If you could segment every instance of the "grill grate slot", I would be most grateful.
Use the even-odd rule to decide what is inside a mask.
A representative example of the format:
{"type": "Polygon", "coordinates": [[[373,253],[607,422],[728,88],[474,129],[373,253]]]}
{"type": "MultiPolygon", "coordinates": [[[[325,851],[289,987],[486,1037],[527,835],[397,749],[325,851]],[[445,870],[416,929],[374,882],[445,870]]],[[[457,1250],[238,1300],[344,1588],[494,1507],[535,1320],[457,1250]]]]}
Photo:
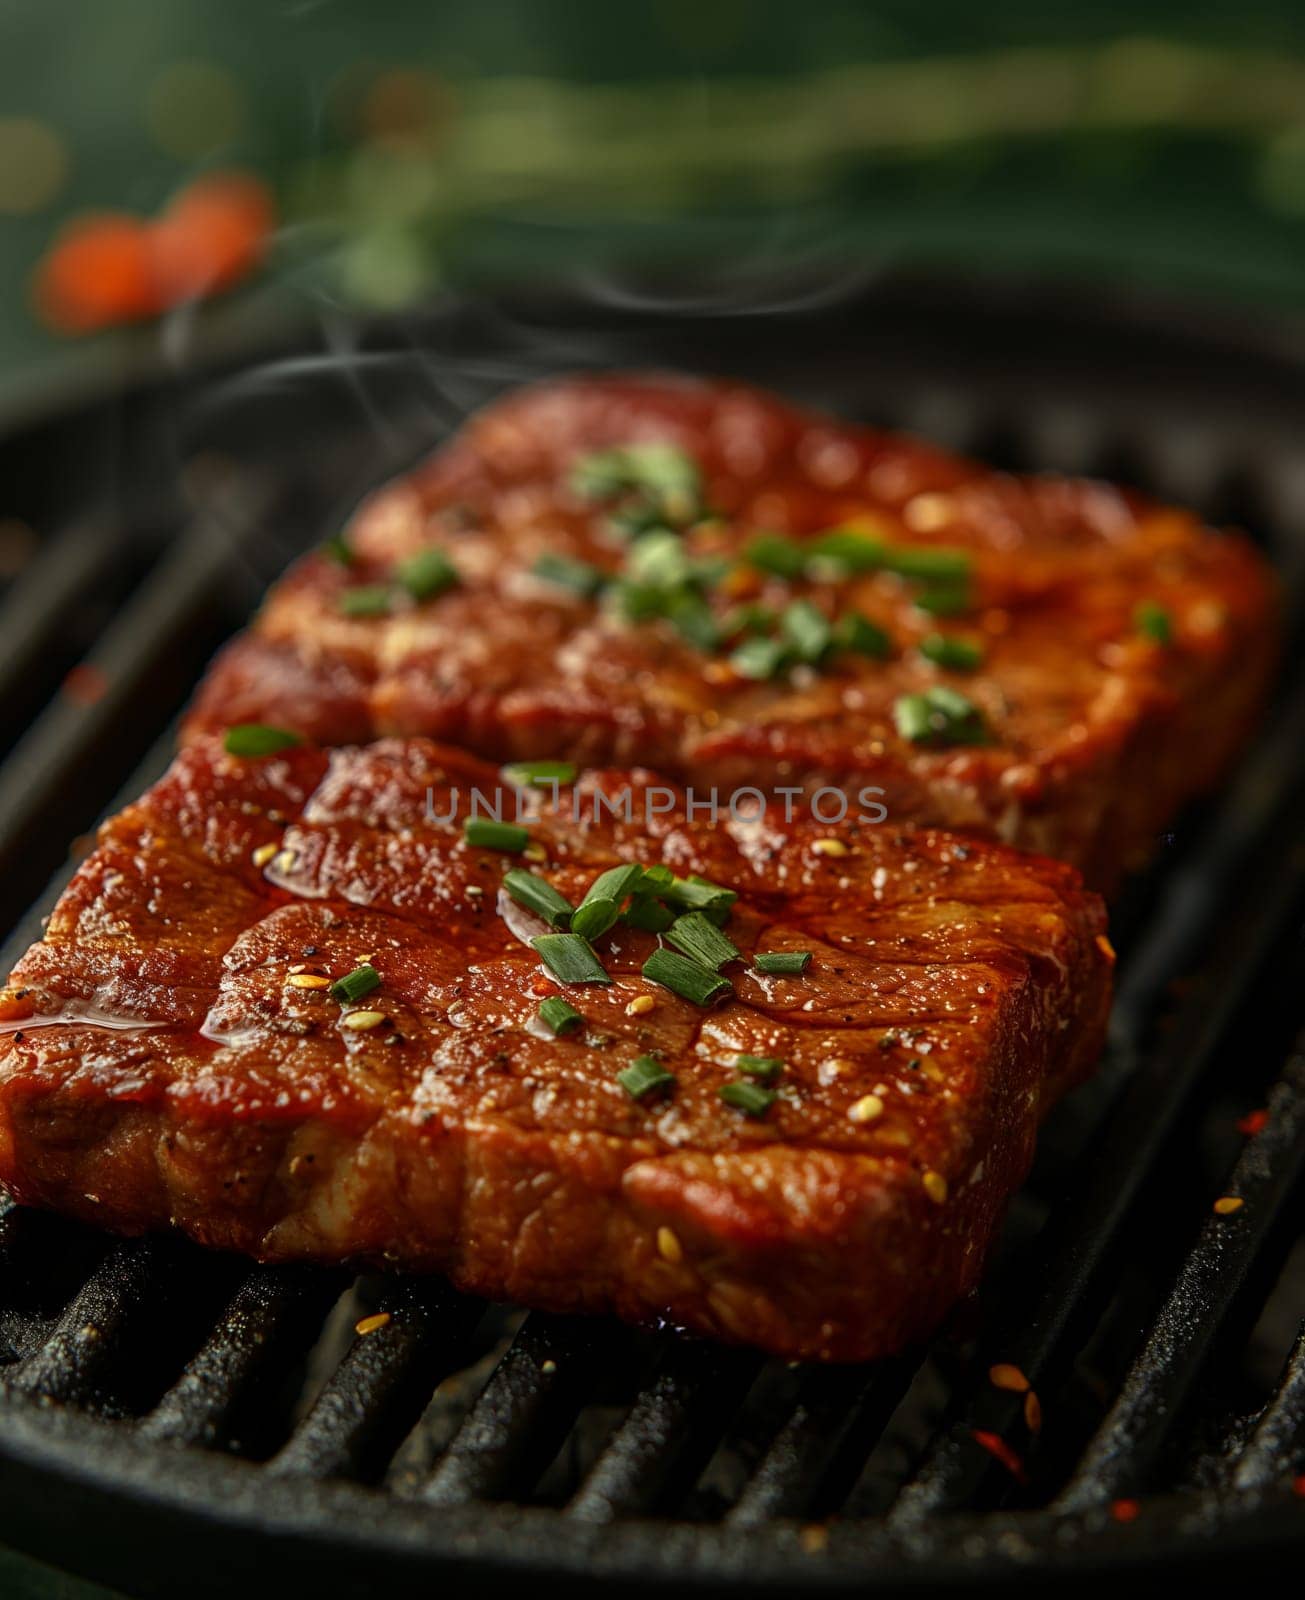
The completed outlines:
{"type": "Polygon", "coordinates": [[[484,1311],[480,1303],[458,1295],[440,1280],[407,1279],[394,1282],[382,1296],[375,1312],[360,1320],[353,1344],[301,1424],[267,1470],[315,1478],[342,1477],[368,1481],[378,1478],[430,1399],[438,1380],[457,1368],[466,1341],[484,1311]]]}
{"type": "Polygon", "coordinates": [[[1234,1487],[1244,1490],[1261,1489],[1286,1477],[1295,1477],[1305,1471],[1305,1324],[1302,1324],[1275,1393],[1261,1415],[1237,1462],[1233,1476],[1234,1487]]]}
{"type": "Polygon", "coordinates": [[[570,1432],[599,1372],[610,1358],[611,1332],[597,1319],[562,1318],[534,1312],[525,1321],[428,1479],[419,1487],[418,1496],[428,1506],[448,1506],[528,1494],[570,1432]]]}

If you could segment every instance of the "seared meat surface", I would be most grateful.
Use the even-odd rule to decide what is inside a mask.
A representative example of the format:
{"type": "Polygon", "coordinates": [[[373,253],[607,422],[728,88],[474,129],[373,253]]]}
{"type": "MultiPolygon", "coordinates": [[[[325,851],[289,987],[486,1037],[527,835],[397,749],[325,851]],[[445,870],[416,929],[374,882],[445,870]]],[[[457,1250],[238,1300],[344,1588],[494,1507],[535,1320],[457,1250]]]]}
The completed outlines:
{"type": "Polygon", "coordinates": [[[370,499],[334,551],[306,558],[275,588],[251,630],[221,656],[195,704],[189,736],[250,719],[295,728],[326,744],[423,733],[497,760],[542,756],[658,767],[690,785],[880,785],[892,819],[971,828],[1074,862],[1104,891],[1147,854],[1180,803],[1215,781],[1253,719],[1274,659],[1275,603],[1265,565],[1245,539],[1204,529],[1195,517],[1096,482],[1003,476],[920,443],[828,420],[736,384],[583,376],[522,391],[479,414],[433,460],[370,499]]]}
{"type": "MultiPolygon", "coordinates": [[[[648,773],[592,773],[540,802],[523,854],[467,843],[465,797],[502,781],[473,757],[417,738],[325,752],[306,745],[247,760],[213,739],[192,742],[157,787],[108,823],[0,1000],[0,1179],[20,1199],[129,1233],[174,1226],[203,1243],[272,1260],[358,1261],[446,1271],[465,1290],[556,1309],[610,1310],[638,1322],[662,1320],[792,1357],[859,1359],[882,1355],[927,1332],[977,1279],[1006,1201],[1029,1167],[1040,1112],[1091,1068],[1101,1043],[1112,966],[1101,906],[1070,867],[923,827],[822,825],[800,811],[790,820],[699,822],[673,790],[644,818],[648,773]],[[641,974],[651,950],[670,939],[620,922],[592,942],[611,983],[560,984],[530,944],[547,926],[503,889],[506,872],[531,872],[575,907],[602,871],[633,861],[738,894],[719,932],[737,947],[723,995],[702,1006],[641,974]],[[582,1020],[557,1036],[539,1014],[541,1001],[564,996],[582,1020]],[[804,972],[758,972],[756,952],[812,952],[804,972]],[[673,1079],[635,1097],[627,1073],[640,1057],[673,1079]],[[355,993],[326,986],[366,966],[380,981],[355,993]],[[629,792],[633,819],[596,811],[629,792]]],[[[316,608],[327,578],[311,567],[294,582],[316,608]]]]}

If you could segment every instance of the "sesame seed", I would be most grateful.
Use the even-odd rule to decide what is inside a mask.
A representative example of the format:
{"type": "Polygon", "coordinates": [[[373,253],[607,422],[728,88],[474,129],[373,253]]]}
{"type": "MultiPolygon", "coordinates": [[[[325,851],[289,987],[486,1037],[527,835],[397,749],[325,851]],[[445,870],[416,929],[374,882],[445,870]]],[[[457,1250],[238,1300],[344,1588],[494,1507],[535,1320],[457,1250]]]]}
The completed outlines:
{"type": "Polygon", "coordinates": [[[277,844],[269,843],[256,848],[252,854],[252,860],[255,866],[261,868],[267,865],[277,853],[277,844]]]}
{"type": "Polygon", "coordinates": [[[657,1229],[656,1242],[658,1253],[663,1259],[672,1264],[678,1264],[683,1258],[683,1250],[677,1235],[668,1227],[662,1226],[657,1229]]]}
{"type": "Polygon", "coordinates": [[[483,896],[484,890],[482,886],[472,884],[468,885],[465,892],[468,896],[474,898],[483,896]]]}
{"type": "Polygon", "coordinates": [[[625,1014],[631,1016],[645,1015],[654,1010],[656,1002],[653,996],[646,994],[641,994],[632,999],[625,1008],[625,1014]]]}
{"type": "Polygon", "coordinates": [[[324,976],[303,972],[296,972],[289,975],[286,981],[287,985],[298,989],[309,990],[318,990],[329,987],[331,980],[324,976]]]}
{"type": "Polygon", "coordinates": [[[860,1124],[872,1121],[881,1116],[884,1110],[884,1102],[878,1095],[871,1093],[861,1097],[850,1106],[847,1114],[850,1121],[860,1124]]]}
{"type": "Polygon", "coordinates": [[[1028,1379],[1017,1365],[1006,1363],[999,1363],[990,1367],[988,1376],[991,1383],[997,1388],[1011,1392],[1020,1393],[1027,1393],[1030,1387],[1028,1379]]]}
{"type": "Polygon", "coordinates": [[[365,1336],[386,1326],[391,1320],[391,1314],[386,1312],[379,1312],[360,1319],[355,1325],[355,1333],[359,1336],[365,1336]]]}
{"type": "Polygon", "coordinates": [[[948,1190],[946,1179],[936,1171],[926,1170],[922,1175],[922,1183],[927,1195],[935,1204],[941,1205],[947,1200],[948,1190]]]}
{"type": "Polygon", "coordinates": [[[545,1375],[553,1375],[557,1370],[557,1362],[550,1358],[541,1363],[540,1372],[545,1375]]]}
{"type": "Polygon", "coordinates": [[[388,1020],[386,1014],[375,1011],[365,1010],[359,1010],[344,1015],[341,1019],[341,1025],[353,1031],[364,1031],[372,1029],[388,1020]]]}
{"type": "Polygon", "coordinates": [[[1109,938],[1104,934],[1098,934],[1095,939],[1095,943],[1100,952],[1109,960],[1113,962],[1116,958],[1116,952],[1109,938]]]}
{"type": "Polygon", "coordinates": [[[547,860],[547,852],[543,845],[537,842],[529,843],[522,852],[524,859],[537,863],[541,863],[547,860]]]}
{"type": "Polygon", "coordinates": [[[1245,1203],[1242,1198],[1234,1196],[1223,1196],[1216,1201],[1213,1208],[1216,1214],[1223,1215],[1229,1215],[1241,1209],[1245,1203]]]}
{"type": "Polygon", "coordinates": [[[1038,1433],[1042,1425],[1042,1411],[1040,1402],[1035,1392],[1031,1388],[1024,1397],[1024,1416],[1026,1425],[1031,1433],[1038,1433]]]}
{"type": "Polygon", "coordinates": [[[848,846],[841,840],[831,837],[824,837],[813,842],[812,849],[815,853],[830,857],[839,858],[847,856],[850,852],[848,846]]]}

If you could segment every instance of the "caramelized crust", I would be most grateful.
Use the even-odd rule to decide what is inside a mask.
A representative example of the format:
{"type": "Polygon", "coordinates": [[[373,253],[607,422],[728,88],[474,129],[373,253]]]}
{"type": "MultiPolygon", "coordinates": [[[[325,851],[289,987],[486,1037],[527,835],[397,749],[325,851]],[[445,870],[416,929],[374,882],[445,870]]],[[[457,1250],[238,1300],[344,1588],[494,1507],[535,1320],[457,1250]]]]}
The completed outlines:
{"type": "Polygon", "coordinates": [[[599,871],[618,861],[664,862],[738,891],[727,933],[743,951],[811,949],[803,976],[766,976],[732,963],[733,996],[704,1010],[639,976],[655,937],[619,926],[596,943],[613,983],[565,990],[584,1027],[557,1039],[537,1019],[540,997],[558,992],[526,940],[543,929],[499,887],[518,858],[467,846],[450,792],[493,789],[499,775],[469,756],[417,738],[325,752],[305,746],[257,761],[234,758],[212,739],[192,743],[153,791],[108,823],[4,995],[0,1036],[0,1179],[18,1198],[128,1233],[174,1227],[205,1244],[271,1260],[355,1261],[446,1271],[464,1290],[553,1309],[609,1310],[634,1321],[662,1320],[792,1357],[847,1360],[880,1356],[927,1332],[976,1280],[1008,1197],[1026,1174],[1042,1109],[1090,1069],[1101,1044],[1112,965],[1101,906],[1070,867],[922,827],[820,825],[811,820],[697,823],[673,790],[652,824],[596,815],[595,798],[629,792],[640,819],[649,773],[591,773],[529,823],[541,873],[575,902],[599,871]],[[720,1100],[741,1052],[785,1061],[778,1099],[764,1119],[750,1120],[720,1100]],[[632,1101],[616,1074],[643,1054],[655,1054],[677,1079],[670,1094],[632,1101]],[[290,979],[339,978],[369,957],[382,986],[352,1004],[290,979]],[[359,1009],[382,1014],[373,1028],[348,1025],[359,1009]],[[850,1113],[873,1093],[878,1114],[850,1113]]]}
{"type": "Polygon", "coordinates": [[[521,391],[478,415],[433,460],[368,500],[349,531],[354,566],[310,555],[274,589],[253,627],[218,659],[192,711],[189,735],[252,719],[295,728],[326,744],[424,733],[496,760],[569,756],[586,763],[646,763],[694,786],[882,786],[892,819],[971,828],[1074,862],[1105,892],[1147,855],[1178,806],[1217,780],[1254,717],[1275,657],[1276,610],[1267,568],[1246,539],[1205,529],[1195,517],[1096,482],[1004,476],[914,441],[824,419],[737,384],[586,376],[521,391]],[[887,662],[842,654],[827,667],[760,684],[735,674],[659,620],[628,625],[607,607],[542,581],[530,571],[541,554],[568,554],[614,572],[625,557],[603,510],[576,497],[569,480],[577,459],[601,448],[654,440],[682,446],[703,469],[706,502],[727,520],[688,535],[695,553],[734,556],[759,528],[804,538],[835,525],[853,525],[898,545],[965,549],[978,574],[974,610],[941,626],[982,642],[986,656],[977,674],[940,670],[914,648],[940,622],[915,607],[916,587],[886,572],[825,583],[737,575],[712,600],[719,613],[745,598],[776,605],[804,593],[830,612],[853,607],[889,631],[895,648],[887,662]],[[933,749],[904,741],[893,724],[896,699],[943,682],[980,707],[994,740],[983,748],[933,749]],[[348,587],[385,581],[397,561],[433,544],[445,551],[461,575],[458,588],[424,602],[401,601],[387,617],[345,617],[339,599],[348,587]],[[1173,631],[1167,645],[1139,633],[1134,614],[1142,603],[1162,607],[1173,631]]]}

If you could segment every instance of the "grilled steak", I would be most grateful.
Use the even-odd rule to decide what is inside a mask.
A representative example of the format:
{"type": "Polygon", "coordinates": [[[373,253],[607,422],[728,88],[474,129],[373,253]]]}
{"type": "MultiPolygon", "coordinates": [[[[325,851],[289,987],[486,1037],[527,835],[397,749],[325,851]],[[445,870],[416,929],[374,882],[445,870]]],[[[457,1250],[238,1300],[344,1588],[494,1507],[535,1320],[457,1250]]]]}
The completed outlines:
{"type": "Polygon", "coordinates": [[[1266,683],[1274,652],[1274,599],[1265,566],[1245,539],[1204,529],[1194,517],[1095,482],[1002,476],[917,442],[831,421],[736,385],[592,376],[527,389],[480,414],[430,462],[373,497],[331,551],[306,558],[275,588],[252,629],[218,659],[191,715],[190,736],[249,719],[293,727],[326,744],[392,733],[432,735],[497,760],[541,755],[656,767],[691,785],[881,785],[893,819],[974,828],[1075,863],[1105,891],[1143,857],[1180,803],[1215,780],[1246,730],[1266,683]]]}
{"type": "MultiPolygon", "coordinates": [[[[1028,1169],[1039,1113],[1090,1068],[1101,1043],[1111,962],[1101,906],[1070,867],[923,827],[819,824],[808,814],[706,823],[649,773],[594,773],[539,799],[524,854],[467,841],[467,797],[501,780],[474,757],[417,738],[324,752],[306,745],[247,760],[213,739],[192,743],[154,790],[107,824],[0,1001],[0,1178],[18,1198],[128,1233],[173,1226],[206,1244],[272,1260],[350,1260],[446,1271],[465,1290],[555,1309],[610,1310],[636,1322],[659,1319],[796,1358],[877,1357],[926,1332],[977,1278],[1006,1200],[1028,1169]],[[591,943],[610,983],[559,983],[530,942],[549,929],[509,870],[578,906],[604,870],[635,861],[649,868],[617,924],[591,943]],[[700,1004],[642,973],[652,950],[687,940],[686,923],[659,934],[631,925],[674,915],[733,943],[718,994],[700,1004]],[[804,971],[759,971],[755,954],[799,952],[812,952],[804,971]],[[564,997],[582,1020],[540,1017],[541,1002],[564,997]]],[[[708,988],[718,981],[701,955],[684,961],[708,988]]],[[[520,849],[521,836],[490,829],[491,843],[520,849]]]]}

